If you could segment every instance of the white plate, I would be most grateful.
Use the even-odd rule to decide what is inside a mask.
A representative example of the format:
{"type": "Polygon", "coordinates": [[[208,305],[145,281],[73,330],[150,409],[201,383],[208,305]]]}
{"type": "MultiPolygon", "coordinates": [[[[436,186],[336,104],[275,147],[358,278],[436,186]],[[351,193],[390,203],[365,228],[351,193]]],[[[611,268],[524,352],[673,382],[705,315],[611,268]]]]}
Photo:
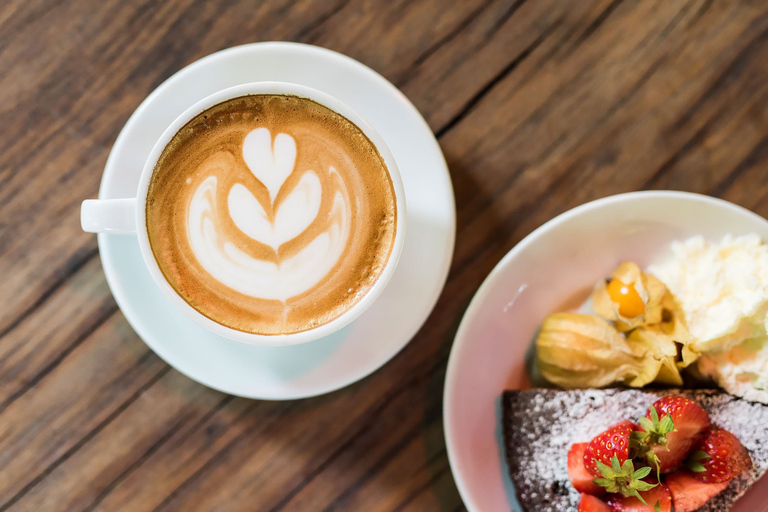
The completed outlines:
{"type": "MultiPolygon", "coordinates": [[[[678,192],[639,192],[609,197],[580,206],[557,217],[534,231],[507,254],[488,276],[472,300],[457,332],[448,365],[444,396],[444,420],[447,450],[452,471],[464,503],[470,512],[520,511],[503,453],[499,399],[504,389],[526,389],[529,385],[524,366],[525,355],[535,331],[546,315],[579,293],[584,295],[621,261],[635,261],[643,267],[668,251],[670,242],[699,234],[716,241],[726,234],[756,233],[768,241],[768,221],[749,211],[725,201],[701,195],[678,192]]],[[[768,481],[764,477],[732,508],[733,512],[755,512],[768,510],[768,481]]]]}
{"type": "Polygon", "coordinates": [[[404,184],[408,207],[407,232],[401,260],[386,290],[360,318],[334,335],[307,344],[287,347],[255,347],[221,338],[195,325],[174,308],[157,287],[143,263],[135,236],[101,234],[98,239],[102,263],[111,291],[129,323],[150,348],[176,369],[202,384],[234,395],[263,399],[295,399],[326,393],[348,385],[372,373],[400,351],[416,333],[433,308],[447,278],[455,237],[455,206],[450,176],[439,146],[426,122],[406,97],[380,75],[355,60],[325,49],[294,43],[259,43],[227,49],[202,59],[179,71],[150,94],[129,120],[118,137],[106,164],[99,198],[135,197],[142,166],[156,140],[178,115],[195,102],[216,91],[239,84],[260,81],[282,81],[298,83],[329,93],[354,108],[380,133],[396,159],[404,184]]]}

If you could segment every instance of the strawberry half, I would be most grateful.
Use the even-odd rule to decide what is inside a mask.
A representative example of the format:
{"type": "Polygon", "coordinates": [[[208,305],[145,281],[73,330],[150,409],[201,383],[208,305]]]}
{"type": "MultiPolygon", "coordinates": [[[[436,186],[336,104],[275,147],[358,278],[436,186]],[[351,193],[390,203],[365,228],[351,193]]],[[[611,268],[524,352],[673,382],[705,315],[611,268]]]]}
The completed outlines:
{"type": "Polygon", "coordinates": [[[577,512],[612,512],[611,508],[604,502],[598,498],[594,496],[587,494],[582,494],[578,507],[577,512]]]}
{"type": "Polygon", "coordinates": [[[672,508],[672,500],[669,488],[664,484],[659,484],[651,489],[640,493],[643,501],[633,496],[612,495],[608,497],[607,502],[613,512],[671,512],[672,508]]]}
{"type": "Polygon", "coordinates": [[[605,489],[593,482],[595,477],[587,471],[584,462],[584,453],[588,443],[575,443],[569,450],[567,457],[567,472],[570,480],[575,490],[579,492],[597,496],[604,494],[605,489]]]}
{"type": "Polygon", "coordinates": [[[720,483],[729,481],[748,469],[752,466],[752,461],[747,451],[737,438],[731,433],[723,429],[712,429],[688,460],[687,465],[694,473],[695,478],[706,483],[720,483]]]}
{"type": "Polygon", "coordinates": [[[676,468],[685,460],[691,449],[705,437],[710,427],[710,420],[707,413],[695,401],[679,396],[670,396],[659,399],[650,407],[645,416],[639,419],[640,430],[633,436],[633,447],[638,448],[638,456],[646,458],[649,464],[657,469],[657,474],[669,472],[676,468]]]}
{"type": "Polygon", "coordinates": [[[704,483],[696,479],[689,473],[685,471],[679,471],[668,474],[666,481],[671,494],[675,512],[691,512],[696,510],[705,504],[713,497],[721,492],[728,486],[728,482],[714,483],[704,483]]]}
{"type": "Polygon", "coordinates": [[[618,458],[620,467],[629,458],[630,436],[636,426],[630,421],[625,420],[611,427],[591,440],[584,452],[584,464],[588,472],[596,477],[603,476],[598,468],[597,463],[601,463],[607,466],[610,466],[614,457],[618,458]]]}

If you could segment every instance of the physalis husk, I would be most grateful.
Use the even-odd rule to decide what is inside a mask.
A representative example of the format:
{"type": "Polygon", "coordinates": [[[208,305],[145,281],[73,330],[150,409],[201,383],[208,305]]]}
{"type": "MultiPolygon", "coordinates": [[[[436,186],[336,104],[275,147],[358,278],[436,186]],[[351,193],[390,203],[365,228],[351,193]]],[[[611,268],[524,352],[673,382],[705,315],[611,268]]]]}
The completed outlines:
{"type": "Polygon", "coordinates": [[[602,387],[618,382],[625,382],[630,385],[641,386],[652,381],[658,373],[662,362],[649,355],[649,349],[641,343],[631,343],[609,323],[597,316],[572,313],[556,313],[546,317],[536,341],[539,368],[543,376],[552,383],[567,388],[602,387]]]}
{"type": "Polygon", "coordinates": [[[645,273],[634,263],[626,262],[615,269],[607,280],[598,283],[592,295],[592,308],[598,316],[567,313],[557,313],[546,317],[536,341],[539,367],[544,377],[551,382],[566,388],[589,387],[602,387],[615,382],[638,388],[653,382],[676,386],[683,384],[679,369],[695,361],[696,355],[687,347],[691,340],[681,307],[663,283],[653,276],[645,273]]]}

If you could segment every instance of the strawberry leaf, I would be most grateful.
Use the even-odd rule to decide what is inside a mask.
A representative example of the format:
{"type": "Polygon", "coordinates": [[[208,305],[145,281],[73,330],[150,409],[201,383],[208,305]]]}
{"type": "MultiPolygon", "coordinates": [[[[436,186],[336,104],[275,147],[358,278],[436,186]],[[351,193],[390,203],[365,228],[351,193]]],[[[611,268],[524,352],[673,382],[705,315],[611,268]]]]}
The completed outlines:
{"type": "Polygon", "coordinates": [[[637,480],[641,480],[649,475],[651,471],[651,467],[646,466],[637,470],[632,474],[632,478],[637,480]]]}
{"type": "Polygon", "coordinates": [[[701,463],[697,462],[693,462],[688,465],[688,466],[691,471],[699,473],[702,472],[706,471],[706,469],[701,463]]]}
{"type": "Polygon", "coordinates": [[[660,501],[659,503],[658,499],[654,506],[654,511],[657,512],[661,512],[662,509],[661,508],[660,501]]]}
{"type": "MultiPolygon", "coordinates": [[[[598,478],[593,480],[594,483],[598,485],[607,489],[610,487],[615,487],[615,480],[612,480],[604,478],[598,478]]],[[[612,491],[615,492],[617,491],[612,491]]]]}
{"type": "Polygon", "coordinates": [[[701,462],[712,457],[704,451],[699,450],[692,453],[688,458],[685,464],[691,471],[698,473],[704,472],[707,470],[701,462]]]}
{"type": "Polygon", "coordinates": [[[596,466],[598,470],[602,476],[609,479],[614,478],[616,474],[611,467],[605,464],[598,460],[595,460],[596,466]]]}
{"type": "Polygon", "coordinates": [[[633,488],[638,490],[639,491],[647,491],[657,486],[659,484],[653,484],[640,480],[636,480],[638,481],[634,481],[629,485],[633,488]]]}
{"type": "Polygon", "coordinates": [[[656,469],[657,475],[657,479],[660,480],[660,462],[658,456],[652,452],[648,452],[646,456],[648,463],[653,465],[656,469]]]}
{"type": "Polygon", "coordinates": [[[628,497],[630,496],[634,496],[638,499],[644,504],[647,505],[647,503],[644,498],[640,495],[638,491],[634,489],[629,489],[626,491],[621,493],[623,494],[623,495],[628,497]]]}
{"type": "Polygon", "coordinates": [[[689,460],[694,461],[698,461],[706,459],[711,458],[711,456],[705,452],[700,450],[697,450],[699,451],[695,451],[690,457],[689,460]]]}
{"type": "Polygon", "coordinates": [[[653,423],[654,427],[655,426],[659,425],[659,417],[657,412],[653,404],[650,408],[651,419],[653,423]]]}
{"type": "Polygon", "coordinates": [[[624,476],[630,476],[633,474],[634,470],[633,464],[631,459],[627,459],[622,466],[621,471],[621,475],[624,476]]]}
{"type": "Polygon", "coordinates": [[[654,423],[646,417],[644,416],[643,416],[639,418],[638,422],[643,429],[647,432],[651,432],[651,431],[655,430],[654,425],[654,423]]]}
{"type": "Polygon", "coordinates": [[[620,463],[616,454],[615,453],[611,461],[611,468],[616,475],[620,474],[622,470],[620,463]]]}
{"type": "Polygon", "coordinates": [[[665,415],[660,424],[659,429],[659,433],[664,435],[675,430],[674,422],[671,415],[665,415]]]}

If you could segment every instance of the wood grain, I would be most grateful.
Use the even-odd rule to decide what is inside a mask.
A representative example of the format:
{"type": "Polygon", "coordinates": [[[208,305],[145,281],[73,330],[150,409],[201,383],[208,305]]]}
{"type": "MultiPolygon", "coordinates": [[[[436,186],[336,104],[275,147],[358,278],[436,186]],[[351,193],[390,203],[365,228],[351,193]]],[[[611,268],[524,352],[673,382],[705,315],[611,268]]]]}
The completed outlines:
{"type": "Polygon", "coordinates": [[[757,0],[431,0],[229,1],[9,0],[0,7],[0,146],[0,511],[82,510],[437,511],[464,510],[447,465],[441,418],[442,384],[452,337],[472,294],[502,255],[533,229],[563,211],[594,198],[639,189],[681,189],[721,196],[768,217],[768,4],[757,0]],[[263,40],[292,40],[321,45],[348,54],[377,70],[406,92],[436,132],[451,169],[458,209],[457,246],[449,280],[433,314],[408,347],[382,370],[345,390],[305,401],[276,403],[250,401],[222,395],[185,378],[156,357],[130,329],[110,295],[101,270],[95,238],[79,231],[80,200],[96,195],[105,160],[120,128],[145,96],[181,67],[221,48],[263,40]]]}

